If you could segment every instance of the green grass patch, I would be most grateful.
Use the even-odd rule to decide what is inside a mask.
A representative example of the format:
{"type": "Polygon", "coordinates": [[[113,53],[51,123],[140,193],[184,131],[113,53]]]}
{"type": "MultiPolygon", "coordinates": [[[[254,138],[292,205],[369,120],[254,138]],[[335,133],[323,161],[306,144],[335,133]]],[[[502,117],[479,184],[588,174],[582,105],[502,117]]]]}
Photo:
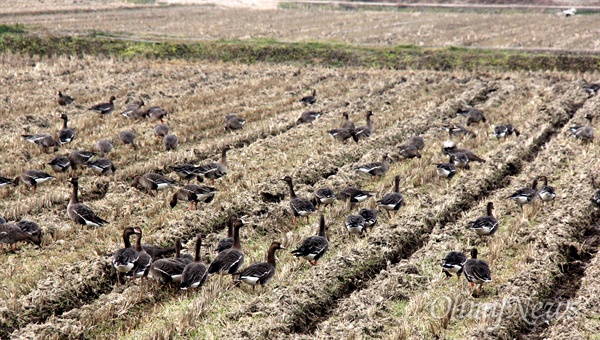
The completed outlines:
{"type": "Polygon", "coordinates": [[[9,34],[19,34],[26,33],[26,31],[23,25],[19,24],[13,25],[6,25],[2,24],[1,26],[0,24],[0,35],[9,34]]]}

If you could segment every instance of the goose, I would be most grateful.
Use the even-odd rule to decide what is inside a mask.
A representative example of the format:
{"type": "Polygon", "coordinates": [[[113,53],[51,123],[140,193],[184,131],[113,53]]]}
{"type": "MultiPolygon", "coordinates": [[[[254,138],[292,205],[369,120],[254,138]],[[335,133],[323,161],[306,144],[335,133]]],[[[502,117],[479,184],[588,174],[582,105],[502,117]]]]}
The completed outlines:
{"type": "Polygon", "coordinates": [[[353,140],[357,143],[359,139],[357,135],[355,130],[351,130],[340,128],[339,129],[335,129],[329,130],[326,132],[335,139],[343,142],[346,143],[349,138],[353,138],[353,140]]]}
{"type": "Polygon", "coordinates": [[[598,207],[600,207],[600,189],[597,187],[599,187],[596,181],[596,176],[594,175],[593,174],[591,178],[592,182],[592,187],[595,189],[597,189],[593,196],[591,198],[592,203],[598,207]]]}
{"type": "Polygon", "coordinates": [[[346,217],[345,221],[345,225],[347,229],[350,234],[359,234],[361,235],[366,231],[365,220],[362,216],[358,215],[351,215],[346,217]]]}
{"type": "Polygon", "coordinates": [[[134,119],[139,119],[144,117],[145,115],[145,111],[141,109],[145,104],[143,100],[138,100],[140,101],[134,101],[130,103],[126,106],[124,111],[121,112],[121,115],[127,118],[134,119]]]}
{"type": "Polygon", "coordinates": [[[498,140],[501,138],[506,138],[506,137],[514,134],[517,138],[520,134],[521,133],[510,124],[504,124],[502,125],[498,125],[494,127],[494,135],[498,140]]]}
{"type": "Polygon", "coordinates": [[[300,99],[299,102],[305,105],[311,105],[315,104],[317,100],[316,93],[316,89],[313,89],[312,91],[312,95],[308,96],[306,96],[300,99]]]}
{"type": "Polygon", "coordinates": [[[388,154],[384,154],[382,162],[377,162],[365,164],[357,167],[354,169],[363,173],[368,174],[372,176],[382,176],[386,174],[389,170],[390,166],[390,159],[388,154]]]}
{"type": "Polygon", "coordinates": [[[339,192],[338,197],[341,200],[345,200],[349,201],[351,207],[373,196],[371,193],[354,187],[348,187],[339,192]]]}
{"type": "Polygon", "coordinates": [[[22,241],[30,241],[40,247],[41,241],[40,235],[38,234],[33,235],[28,233],[21,230],[18,225],[10,223],[2,223],[0,226],[0,250],[4,244],[9,244],[14,252],[16,249],[16,243],[22,241]]]}
{"type": "Polygon", "coordinates": [[[348,112],[344,112],[342,115],[342,116],[344,119],[344,121],[341,127],[342,129],[353,130],[355,129],[355,124],[351,121],[349,119],[349,114],[348,112]]]}
{"type": "Polygon", "coordinates": [[[70,218],[76,223],[82,225],[93,227],[101,227],[105,224],[108,224],[109,222],[97,216],[89,207],[84,204],[79,202],[78,197],[78,177],[74,177],[69,180],[72,185],[72,194],[69,202],[67,208],[67,213],[70,218]]]}
{"type": "Polygon", "coordinates": [[[419,136],[412,136],[407,140],[405,144],[410,144],[414,145],[417,149],[417,150],[421,151],[425,146],[425,141],[423,137],[419,136]]]}
{"type": "Polygon", "coordinates": [[[225,131],[230,131],[242,129],[245,123],[245,120],[234,114],[230,115],[226,115],[226,124],[224,128],[225,131]]]}
{"type": "Polygon", "coordinates": [[[95,147],[96,145],[96,149],[100,152],[100,157],[103,157],[112,150],[113,146],[113,142],[112,141],[108,139],[102,138],[97,141],[95,147]]]}
{"type": "MultiPolygon", "coordinates": [[[[56,177],[52,176],[45,172],[38,170],[27,170],[20,176],[20,180],[28,187],[32,187],[34,194],[38,185],[47,182],[52,181],[56,179],[56,177]]],[[[17,178],[14,182],[18,183],[17,178]]]]}
{"type": "MultiPolygon", "coordinates": [[[[38,243],[34,243],[39,246],[41,243],[42,231],[39,225],[36,223],[32,221],[26,220],[20,220],[16,225],[24,232],[31,235],[39,235],[39,241],[38,243]]],[[[3,222],[1,223],[5,223],[7,222],[3,222]]]]}
{"type": "Polygon", "coordinates": [[[155,136],[159,138],[164,138],[169,133],[169,129],[167,125],[159,123],[158,125],[157,123],[153,129],[155,136]]]}
{"type": "Polygon", "coordinates": [[[136,187],[140,186],[148,192],[163,190],[169,188],[174,188],[176,182],[170,178],[154,173],[148,173],[141,176],[137,176],[133,178],[132,186],[136,187]]]}
{"type": "Polygon", "coordinates": [[[18,178],[14,179],[12,179],[0,176],[0,188],[10,185],[15,186],[19,185],[18,184],[19,179],[18,178]]]}
{"type": "Polygon", "coordinates": [[[174,194],[170,203],[170,207],[173,208],[175,207],[178,201],[186,201],[190,203],[190,210],[193,205],[195,211],[197,208],[198,202],[210,203],[214,198],[215,193],[217,190],[212,187],[196,185],[192,184],[188,184],[181,188],[174,194]]]}
{"type": "Polygon", "coordinates": [[[439,179],[440,178],[445,178],[449,180],[456,175],[457,171],[456,166],[452,163],[434,163],[435,166],[436,164],[436,170],[438,177],[438,181],[439,179]]]}
{"type": "Polygon", "coordinates": [[[85,165],[90,169],[97,175],[115,174],[116,169],[112,161],[106,158],[100,158],[95,160],[87,162],[85,165]]]}
{"type": "Polygon", "coordinates": [[[322,187],[324,188],[320,188],[315,192],[315,196],[314,205],[317,207],[321,205],[327,206],[328,205],[332,205],[336,198],[336,196],[333,190],[328,187],[322,187]]]}
{"type": "Polygon", "coordinates": [[[186,266],[190,261],[186,259],[182,259],[180,256],[181,245],[181,241],[179,238],[175,240],[175,258],[164,259],[160,259],[152,262],[149,272],[149,275],[161,283],[166,284],[172,282],[177,283],[181,282],[181,277],[186,266]]]}
{"type": "Polygon", "coordinates": [[[160,107],[156,106],[151,106],[146,110],[145,115],[149,118],[153,120],[160,120],[161,123],[163,123],[164,119],[169,118],[169,116],[168,112],[160,107]]]}
{"type": "Polygon", "coordinates": [[[539,176],[538,178],[542,180],[543,181],[543,185],[538,191],[538,195],[542,202],[544,203],[548,202],[552,202],[552,206],[554,203],[554,201],[556,197],[556,192],[554,187],[550,186],[548,186],[548,181],[546,176],[539,176]]]}
{"type": "Polygon", "coordinates": [[[72,169],[76,170],[78,164],[79,165],[84,165],[90,161],[95,155],[95,153],[93,152],[88,151],[84,150],[72,150],[67,157],[70,160],[72,169]]]}
{"type": "Polygon", "coordinates": [[[390,211],[394,210],[394,218],[397,212],[401,206],[405,205],[404,201],[403,196],[399,191],[399,187],[400,177],[401,176],[397,175],[394,178],[394,191],[390,193],[385,194],[382,199],[378,201],[380,207],[387,211],[388,218],[391,218],[390,211]]]}
{"type": "Polygon", "coordinates": [[[450,136],[460,135],[469,137],[473,138],[478,137],[476,133],[470,130],[463,127],[462,125],[458,124],[453,124],[444,126],[442,128],[448,132],[450,136]]]}
{"type": "Polygon", "coordinates": [[[287,183],[290,191],[290,206],[293,213],[294,219],[293,218],[294,224],[297,222],[297,217],[306,217],[307,223],[309,222],[309,215],[315,212],[316,210],[313,204],[307,199],[302,197],[298,197],[295,193],[293,187],[293,182],[291,176],[286,176],[280,179],[287,183]]]}
{"type": "Polygon", "coordinates": [[[134,131],[130,130],[124,130],[120,132],[118,136],[120,140],[123,144],[129,144],[134,148],[132,149],[137,150],[137,146],[135,143],[135,139],[136,135],[134,131]]]}
{"type": "Polygon", "coordinates": [[[464,264],[467,261],[467,257],[464,253],[455,251],[450,251],[442,261],[442,272],[446,274],[446,278],[451,278],[452,274],[456,274],[459,280],[462,273],[464,264]]]}
{"type": "Polygon", "coordinates": [[[143,244],[141,245],[145,252],[149,254],[152,258],[153,260],[156,259],[162,258],[175,252],[175,248],[174,244],[173,246],[162,247],[149,244],[143,244]]]}
{"type": "Polygon", "coordinates": [[[71,163],[67,156],[58,156],[54,158],[53,158],[48,164],[54,172],[59,173],[65,172],[70,169],[71,165],[71,163]]]}
{"type": "Polygon", "coordinates": [[[531,187],[526,187],[518,190],[508,197],[510,199],[514,201],[518,204],[523,213],[523,205],[528,204],[535,200],[536,196],[537,196],[537,192],[536,187],[537,189],[538,178],[535,178],[533,182],[531,187]]]}
{"type": "Polygon", "coordinates": [[[361,208],[359,212],[359,215],[363,217],[365,221],[365,228],[369,228],[373,229],[376,224],[378,220],[378,214],[376,210],[372,209],[365,208],[361,208]]]}
{"type": "Polygon", "coordinates": [[[63,125],[61,129],[59,130],[58,135],[58,141],[60,144],[64,144],[72,142],[72,141],[75,137],[75,130],[67,126],[68,122],[68,116],[64,113],[60,115],[60,117],[63,121],[63,125]]]}
{"type": "Polygon", "coordinates": [[[232,247],[223,251],[219,252],[215,259],[210,265],[208,269],[209,275],[218,274],[236,274],[243,265],[244,261],[244,255],[241,246],[239,234],[239,229],[243,226],[243,222],[241,219],[237,219],[233,224],[233,243],[232,247]]]}
{"type": "Polygon", "coordinates": [[[296,122],[296,126],[297,125],[308,123],[312,123],[311,124],[318,118],[322,115],[320,112],[310,111],[304,111],[301,115],[296,122]]]}
{"type": "Polygon", "coordinates": [[[121,278],[121,274],[126,273],[132,270],[134,266],[134,263],[138,260],[139,256],[138,252],[131,247],[130,236],[140,232],[139,228],[133,228],[129,227],[123,230],[123,234],[124,248],[118,249],[115,253],[112,260],[113,266],[117,271],[118,277],[118,282],[122,284],[121,278]]]}
{"type": "Polygon", "coordinates": [[[449,163],[450,163],[454,164],[456,168],[458,168],[468,170],[470,169],[469,162],[470,160],[466,153],[462,152],[455,152],[450,155],[449,163]]]}
{"type": "Polygon", "coordinates": [[[474,221],[469,222],[469,228],[475,231],[479,236],[492,235],[496,232],[499,226],[499,222],[493,215],[493,202],[487,202],[487,216],[483,216],[478,218],[474,221]]]}
{"type": "Polygon", "coordinates": [[[169,169],[182,179],[190,180],[194,178],[198,175],[198,171],[195,165],[184,163],[186,164],[181,164],[177,165],[169,166],[169,169]]]}
{"type": "Polygon", "coordinates": [[[589,142],[593,141],[594,137],[594,129],[592,126],[592,121],[594,117],[592,114],[588,113],[583,117],[589,121],[585,126],[574,126],[569,128],[570,132],[573,134],[574,138],[579,139],[584,142],[589,142]]]}
{"type": "Polygon", "coordinates": [[[221,158],[219,162],[215,162],[204,165],[197,166],[199,176],[203,176],[208,179],[211,179],[214,185],[215,180],[222,177],[226,175],[227,171],[227,164],[226,153],[233,148],[228,144],[223,147],[221,158]]]}
{"type": "Polygon", "coordinates": [[[474,123],[484,122],[485,124],[486,120],[486,119],[482,112],[482,111],[473,108],[469,108],[465,109],[460,109],[456,112],[457,116],[461,116],[466,117],[466,125],[468,126],[474,123]]]}
{"type": "Polygon", "coordinates": [[[195,255],[194,261],[186,265],[183,271],[180,285],[180,289],[185,290],[189,288],[198,288],[204,284],[208,276],[208,271],[206,265],[201,262],[200,253],[202,241],[202,237],[199,233],[196,238],[195,255]]]}
{"type": "Polygon", "coordinates": [[[57,90],[56,92],[57,96],[58,96],[57,101],[59,105],[64,106],[71,104],[74,100],[72,97],[62,93],[62,92],[57,90]]]}
{"type": "Polygon", "coordinates": [[[295,258],[302,258],[308,261],[311,265],[316,266],[319,259],[327,252],[329,244],[326,233],[326,228],[324,215],[320,213],[319,222],[319,230],[317,236],[311,236],[303,240],[303,241],[299,248],[291,252],[295,258]]]}
{"type": "Polygon", "coordinates": [[[148,253],[146,251],[141,243],[142,237],[142,231],[140,228],[136,228],[136,234],[137,238],[135,251],[136,250],[138,256],[136,261],[134,263],[133,268],[129,271],[125,273],[125,277],[130,277],[134,279],[139,278],[143,279],[148,276],[149,272],[153,259],[153,257],[148,253]]]}
{"type": "Polygon", "coordinates": [[[93,106],[87,110],[92,111],[98,113],[102,115],[106,115],[111,114],[114,110],[115,106],[114,105],[114,100],[117,99],[113,96],[111,96],[108,103],[100,103],[93,106]]]}
{"type": "Polygon", "coordinates": [[[421,155],[416,145],[410,144],[399,145],[399,153],[403,158],[408,159],[417,158],[421,158],[421,155]]]}
{"type": "Polygon", "coordinates": [[[260,262],[252,264],[239,273],[237,273],[238,276],[235,280],[235,282],[243,282],[252,285],[254,291],[257,285],[265,286],[275,275],[276,267],[275,250],[284,250],[285,248],[281,246],[281,242],[272,242],[267,254],[267,262],[260,262]]]}
{"type": "Polygon", "coordinates": [[[492,281],[490,270],[488,265],[485,261],[477,259],[478,252],[476,248],[471,249],[471,259],[466,261],[463,267],[463,273],[469,282],[471,288],[471,292],[473,291],[474,285],[479,284],[479,290],[477,296],[481,293],[483,283],[493,282],[492,281]]]}
{"type": "Polygon", "coordinates": [[[359,127],[355,129],[355,132],[358,139],[370,137],[374,131],[374,129],[371,120],[371,116],[373,116],[373,112],[371,111],[367,111],[366,116],[366,125],[362,126],[359,127]]]}
{"type": "Polygon", "coordinates": [[[177,136],[173,134],[168,134],[163,137],[163,144],[165,147],[165,151],[175,150],[178,146],[179,141],[177,136]]]}
{"type": "Polygon", "coordinates": [[[485,163],[486,161],[480,157],[475,154],[470,150],[462,148],[457,148],[456,143],[451,140],[449,140],[445,142],[444,141],[442,149],[443,153],[449,156],[450,156],[457,153],[463,153],[467,155],[469,159],[470,162],[476,162],[485,163]]]}
{"type": "Polygon", "coordinates": [[[225,250],[230,249],[233,245],[233,226],[235,222],[238,218],[237,215],[234,214],[229,217],[227,224],[228,228],[227,229],[227,237],[220,239],[218,243],[216,248],[216,252],[219,253],[225,250]]]}
{"type": "Polygon", "coordinates": [[[595,95],[596,94],[600,91],[600,83],[588,83],[582,86],[585,91],[591,96],[595,95]]]}
{"type": "Polygon", "coordinates": [[[48,152],[51,147],[54,152],[57,152],[58,150],[59,143],[55,140],[53,136],[47,133],[40,133],[36,134],[31,134],[33,135],[24,134],[20,136],[27,141],[33,143],[44,149],[45,152],[48,152]]]}

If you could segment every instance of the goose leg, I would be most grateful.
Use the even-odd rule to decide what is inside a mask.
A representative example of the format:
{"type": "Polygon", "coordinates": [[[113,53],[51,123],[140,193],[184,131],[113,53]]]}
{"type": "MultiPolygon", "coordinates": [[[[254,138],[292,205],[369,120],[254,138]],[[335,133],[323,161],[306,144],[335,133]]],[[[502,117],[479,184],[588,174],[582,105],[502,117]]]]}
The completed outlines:
{"type": "Polygon", "coordinates": [[[391,219],[391,215],[389,211],[390,210],[386,210],[388,217],[388,219],[391,219]]]}
{"type": "Polygon", "coordinates": [[[306,216],[307,224],[309,224],[309,216],[308,215],[306,216]]]}

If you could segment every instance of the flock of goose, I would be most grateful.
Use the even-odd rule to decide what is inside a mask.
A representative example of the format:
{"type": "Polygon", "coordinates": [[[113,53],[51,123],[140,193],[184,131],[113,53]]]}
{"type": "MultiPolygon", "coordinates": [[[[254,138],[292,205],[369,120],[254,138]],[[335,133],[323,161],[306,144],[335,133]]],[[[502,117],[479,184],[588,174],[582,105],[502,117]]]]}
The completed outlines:
{"type": "MultiPolygon", "coordinates": [[[[199,233],[196,238],[195,256],[181,255],[182,242],[178,238],[172,247],[159,247],[142,243],[142,229],[135,227],[123,230],[123,247],[114,253],[112,263],[117,272],[118,282],[123,282],[123,277],[144,279],[149,276],[161,283],[178,283],[181,289],[198,288],[213,274],[230,274],[236,282],[243,282],[253,286],[266,284],[275,274],[276,263],[275,252],[283,248],[280,242],[273,242],[267,252],[267,261],[255,263],[243,269],[244,257],[239,232],[245,221],[235,215],[228,218],[228,236],[220,240],[216,248],[217,256],[208,266],[202,263],[200,256],[202,237],[199,233]],[[130,237],[136,235],[135,248],[131,243],[130,237]],[[174,257],[164,258],[175,252],[174,257]]],[[[199,202],[210,203],[218,190],[210,186],[188,183],[194,179],[203,184],[205,178],[214,182],[227,174],[227,152],[233,148],[230,144],[222,148],[220,161],[203,164],[176,164],[169,167],[180,179],[189,182],[174,193],[170,202],[171,209],[179,202],[188,202],[191,209],[197,209],[199,202]]],[[[460,170],[469,170],[471,162],[486,162],[469,149],[461,148],[452,140],[455,135],[469,138],[478,135],[468,127],[487,121],[483,112],[474,108],[466,108],[458,111],[456,115],[465,120],[466,127],[457,123],[444,126],[450,138],[441,145],[448,162],[434,163],[438,177],[450,180],[460,170]]],[[[325,207],[339,200],[347,201],[351,210],[374,195],[370,192],[354,187],[348,187],[336,193],[329,187],[318,188],[311,199],[296,195],[292,177],[286,176],[281,179],[289,186],[291,208],[294,224],[300,218],[305,218],[308,224],[310,214],[316,213],[318,207],[325,207]]],[[[90,169],[95,175],[107,175],[116,172],[114,164],[105,156],[111,152],[113,145],[111,139],[101,138],[95,144],[101,158],[94,159],[96,153],[84,150],[72,150],[68,155],[56,157],[47,164],[55,173],[64,173],[81,165],[90,169]]],[[[492,281],[490,268],[486,262],[477,258],[477,248],[471,249],[471,260],[462,252],[451,251],[442,261],[442,270],[447,276],[464,274],[472,289],[478,283],[480,293],[483,283],[492,281]]],[[[170,116],[164,109],[154,106],[143,110],[144,101],[129,103],[121,114],[128,118],[161,121],[154,128],[155,135],[162,139],[166,151],[177,148],[178,139],[162,121],[170,116]]],[[[0,217],[0,245],[9,244],[15,251],[17,242],[26,241],[41,246],[42,234],[40,226],[30,220],[11,223],[0,217]]],[[[109,223],[78,199],[79,182],[76,176],[68,179],[73,188],[67,208],[67,216],[79,226],[100,227],[109,223]]],[[[329,248],[324,215],[320,213],[318,234],[307,238],[291,253],[315,266],[329,248]]],[[[373,111],[368,111],[365,116],[365,125],[356,126],[347,112],[342,114],[343,121],[340,127],[327,131],[334,139],[345,143],[351,138],[356,142],[367,139],[375,133],[372,121],[373,111]]],[[[545,176],[536,177],[531,186],[517,191],[509,197],[521,208],[536,201],[553,202],[556,196],[555,189],[549,185],[545,176]],[[543,186],[537,187],[539,181],[543,181],[543,186]]],[[[34,143],[46,151],[57,151],[59,146],[73,142],[77,132],[68,126],[68,116],[61,113],[62,127],[56,134],[40,133],[22,136],[24,140],[34,143]]],[[[345,217],[345,226],[350,234],[363,235],[375,226],[378,220],[378,209],[361,208],[357,213],[345,217]]],[[[149,193],[176,187],[177,181],[153,172],[134,177],[132,185],[149,193]]],[[[35,191],[37,185],[54,180],[54,176],[40,170],[32,169],[13,179],[0,177],[0,187],[17,185],[21,182],[35,191]]],[[[392,219],[406,202],[399,188],[400,176],[395,176],[393,190],[377,201],[378,208],[386,212],[388,219],[392,219]]],[[[494,202],[487,202],[487,214],[469,223],[469,228],[481,237],[493,235],[499,229],[499,222],[493,215],[494,202]]],[[[390,170],[392,156],[386,153],[380,161],[356,166],[355,170],[370,176],[382,177],[390,170]]],[[[413,136],[397,148],[401,158],[421,158],[420,152],[426,145],[421,136],[413,136]]],[[[587,125],[575,126],[570,129],[574,137],[587,143],[593,140],[592,115],[587,114],[587,125]]],[[[105,117],[115,111],[115,99],[113,95],[108,102],[92,106],[88,109],[105,117]]],[[[498,139],[520,134],[510,123],[494,126],[494,136],[498,139]]],[[[225,121],[225,131],[242,129],[245,123],[244,119],[236,115],[227,115],[225,121]]],[[[134,131],[126,130],[117,134],[122,143],[137,149],[134,131]]],[[[321,112],[309,111],[302,112],[296,124],[312,123],[321,116],[321,112]]],[[[57,91],[59,105],[65,106],[73,103],[73,98],[57,91]]],[[[311,95],[299,100],[305,105],[314,105],[317,100],[315,89],[311,95]]],[[[600,189],[591,200],[600,207],[600,189]]]]}

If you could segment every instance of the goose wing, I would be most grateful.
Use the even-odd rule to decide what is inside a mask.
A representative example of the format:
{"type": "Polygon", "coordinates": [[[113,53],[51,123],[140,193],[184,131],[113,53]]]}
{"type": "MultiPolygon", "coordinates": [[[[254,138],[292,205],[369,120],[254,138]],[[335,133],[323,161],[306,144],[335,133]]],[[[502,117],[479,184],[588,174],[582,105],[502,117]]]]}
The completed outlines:
{"type": "Polygon", "coordinates": [[[272,264],[265,262],[258,262],[260,263],[255,263],[249,266],[240,273],[236,281],[242,281],[252,285],[264,284],[268,281],[274,276],[275,272],[275,268],[272,264]]]}
{"type": "Polygon", "coordinates": [[[232,274],[236,273],[239,268],[243,265],[244,260],[244,256],[242,252],[237,249],[232,248],[227,250],[220,252],[215,259],[210,265],[208,269],[209,274],[220,273],[225,273],[232,274]]]}

